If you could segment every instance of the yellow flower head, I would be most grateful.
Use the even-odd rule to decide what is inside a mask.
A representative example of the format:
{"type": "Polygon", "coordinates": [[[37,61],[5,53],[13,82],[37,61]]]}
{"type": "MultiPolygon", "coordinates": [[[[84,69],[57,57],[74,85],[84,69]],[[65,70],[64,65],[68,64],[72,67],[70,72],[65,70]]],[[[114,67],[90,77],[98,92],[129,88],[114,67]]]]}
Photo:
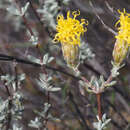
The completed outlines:
{"type": "Polygon", "coordinates": [[[88,23],[84,20],[86,19],[81,19],[81,22],[75,18],[80,15],[80,11],[76,11],[72,12],[73,18],[70,17],[70,11],[68,11],[67,14],[67,19],[64,19],[63,15],[59,15],[57,18],[57,23],[58,23],[56,27],[57,33],[55,36],[54,41],[55,42],[62,42],[60,43],[64,44],[79,45],[80,47],[80,35],[87,31],[87,28],[84,27],[84,25],[88,25],[88,23]]]}
{"type": "Polygon", "coordinates": [[[118,42],[119,40],[122,45],[122,42],[125,42],[123,41],[127,42],[128,46],[130,46],[130,13],[126,13],[125,9],[124,8],[123,12],[120,12],[120,10],[117,11],[121,14],[120,15],[120,19],[117,21],[116,26],[119,24],[118,30],[118,34],[119,35],[115,36],[118,40],[118,42]]]}

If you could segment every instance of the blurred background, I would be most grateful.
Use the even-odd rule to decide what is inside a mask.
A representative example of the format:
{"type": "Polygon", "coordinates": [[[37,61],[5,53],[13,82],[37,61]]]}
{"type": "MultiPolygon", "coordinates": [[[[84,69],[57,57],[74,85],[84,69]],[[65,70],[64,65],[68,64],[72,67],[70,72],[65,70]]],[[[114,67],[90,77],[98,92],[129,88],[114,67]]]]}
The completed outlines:
{"type": "MultiPolygon", "coordinates": [[[[96,121],[97,107],[96,96],[93,94],[85,92],[82,95],[78,81],[73,72],[67,66],[63,58],[62,53],[60,48],[60,44],[53,45],[52,40],[56,32],[52,25],[51,28],[44,19],[45,14],[38,13],[38,15],[41,19],[42,25],[36,16],[31,6],[29,6],[27,13],[26,18],[30,26],[38,37],[40,46],[40,51],[34,46],[29,42],[29,36],[27,32],[27,28],[25,25],[24,20],[20,17],[15,16],[9,13],[6,9],[11,6],[12,1],[6,0],[0,0],[0,54],[4,54],[10,56],[14,56],[27,60],[27,55],[32,55],[38,58],[42,54],[48,53],[56,59],[48,65],[57,69],[47,69],[47,72],[52,75],[55,86],[60,87],[62,91],[51,93],[50,96],[50,102],[52,106],[50,111],[54,117],[61,119],[59,122],[48,121],[48,126],[49,130],[84,130],[81,117],[82,116],[90,130],[93,130],[92,122],[96,121]]],[[[84,42],[91,50],[95,57],[91,58],[86,58],[82,64],[80,64],[79,69],[83,74],[86,78],[90,79],[91,76],[95,76],[98,77],[102,75],[107,79],[110,73],[112,67],[111,63],[112,57],[112,53],[115,41],[115,37],[113,33],[109,29],[117,32],[115,24],[119,19],[118,9],[122,11],[125,7],[126,12],[130,13],[130,0],[92,0],[91,3],[87,0],[67,0],[63,2],[62,0],[30,0],[35,10],[40,9],[44,7],[46,1],[52,2],[52,6],[56,1],[58,8],[57,9],[57,13],[62,13],[65,17],[68,10],[73,11],[80,10],[81,15],[77,18],[86,18],[89,22],[88,29],[83,38],[84,42]],[[100,20],[96,15],[100,16],[100,20]],[[100,21],[102,20],[104,24],[100,21]]],[[[118,81],[117,84],[110,88],[102,94],[102,112],[107,114],[107,117],[112,119],[110,124],[108,126],[107,130],[130,130],[130,62],[129,57],[125,61],[126,65],[120,71],[120,76],[116,80],[118,81]]],[[[43,104],[47,101],[47,96],[39,87],[34,80],[39,78],[39,74],[41,71],[40,67],[37,67],[30,65],[18,63],[17,66],[19,74],[24,73],[26,74],[26,78],[22,85],[21,91],[23,95],[23,100],[24,108],[23,117],[21,121],[19,121],[24,130],[33,130],[33,128],[28,127],[28,123],[36,116],[33,110],[42,110],[44,106],[43,104]]],[[[14,74],[13,61],[0,60],[0,74],[14,74]]],[[[7,93],[1,81],[0,90],[0,95],[4,100],[8,97],[7,93]]],[[[18,4],[21,8],[29,0],[18,0],[18,4]]],[[[54,22],[56,22],[56,16],[54,16],[54,22]]]]}

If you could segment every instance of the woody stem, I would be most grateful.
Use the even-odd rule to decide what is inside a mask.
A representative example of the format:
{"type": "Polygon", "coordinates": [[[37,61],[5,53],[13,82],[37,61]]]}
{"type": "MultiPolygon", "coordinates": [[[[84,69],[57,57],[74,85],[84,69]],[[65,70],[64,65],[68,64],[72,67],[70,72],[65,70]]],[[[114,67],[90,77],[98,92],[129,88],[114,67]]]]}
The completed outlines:
{"type": "Polygon", "coordinates": [[[97,93],[96,95],[97,99],[98,111],[98,116],[100,120],[102,120],[102,116],[101,107],[101,93],[97,93]]]}

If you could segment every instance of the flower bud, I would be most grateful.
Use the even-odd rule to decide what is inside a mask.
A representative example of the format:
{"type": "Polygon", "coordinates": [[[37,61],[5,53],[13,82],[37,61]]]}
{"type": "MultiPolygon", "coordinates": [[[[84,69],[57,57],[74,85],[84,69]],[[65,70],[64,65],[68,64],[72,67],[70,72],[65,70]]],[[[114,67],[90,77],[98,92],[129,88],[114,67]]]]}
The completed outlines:
{"type": "Polygon", "coordinates": [[[75,68],[78,64],[79,56],[79,52],[78,45],[69,44],[63,43],[62,44],[62,50],[64,58],[66,61],[68,66],[75,68]]]}
{"type": "Polygon", "coordinates": [[[121,41],[117,39],[115,43],[115,44],[113,52],[113,57],[115,64],[120,65],[126,57],[127,55],[128,49],[128,45],[126,41],[124,40],[121,41]]]}

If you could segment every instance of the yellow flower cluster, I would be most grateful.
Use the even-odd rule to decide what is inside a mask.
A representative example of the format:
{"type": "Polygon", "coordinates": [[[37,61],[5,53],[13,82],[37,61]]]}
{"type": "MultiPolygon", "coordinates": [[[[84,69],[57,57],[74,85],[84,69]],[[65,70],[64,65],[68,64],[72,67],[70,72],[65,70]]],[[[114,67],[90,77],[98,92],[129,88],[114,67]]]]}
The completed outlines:
{"type": "Polygon", "coordinates": [[[120,42],[122,45],[123,41],[127,42],[128,46],[130,46],[130,13],[126,13],[125,9],[124,8],[123,12],[120,12],[120,10],[117,11],[120,13],[120,18],[117,22],[116,25],[116,27],[119,23],[118,31],[118,35],[116,37],[120,42]]]}
{"type": "Polygon", "coordinates": [[[75,18],[80,15],[80,11],[76,11],[72,12],[73,18],[70,17],[70,11],[68,11],[67,14],[67,19],[64,19],[63,15],[59,15],[57,18],[57,23],[58,23],[56,27],[57,33],[55,36],[54,41],[55,42],[61,42],[61,44],[66,44],[79,45],[80,47],[80,35],[87,31],[87,28],[84,27],[84,25],[88,25],[88,23],[84,20],[86,19],[81,19],[81,22],[75,18]]]}
{"type": "Polygon", "coordinates": [[[120,18],[117,22],[115,26],[118,26],[119,23],[118,31],[118,35],[114,37],[116,37],[116,40],[113,52],[113,57],[115,64],[120,65],[126,57],[128,52],[128,49],[130,45],[130,15],[128,12],[127,14],[124,8],[123,12],[120,12],[118,9],[118,11],[120,14],[120,18]]]}
{"type": "Polygon", "coordinates": [[[57,18],[57,24],[56,28],[57,34],[55,35],[54,42],[60,42],[62,46],[62,50],[64,58],[66,61],[68,66],[74,68],[78,65],[79,55],[79,48],[78,48],[80,45],[80,38],[81,34],[85,34],[83,33],[87,31],[87,28],[85,26],[89,24],[84,20],[86,19],[81,19],[81,21],[77,20],[76,17],[80,15],[80,11],[76,11],[72,12],[73,17],[71,19],[70,15],[70,11],[67,12],[67,17],[68,18],[64,19],[63,15],[59,15],[57,18]]]}
{"type": "Polygon", "coordinates": [[[122,43],[119,43],[121,42],[117,39],[115,43],[114,49],[113,52],[113,58],[116,65],[120,65],[126,57],[127,55],[128,49],[128,45],[126,41],[122,41],[122,43]]]}

